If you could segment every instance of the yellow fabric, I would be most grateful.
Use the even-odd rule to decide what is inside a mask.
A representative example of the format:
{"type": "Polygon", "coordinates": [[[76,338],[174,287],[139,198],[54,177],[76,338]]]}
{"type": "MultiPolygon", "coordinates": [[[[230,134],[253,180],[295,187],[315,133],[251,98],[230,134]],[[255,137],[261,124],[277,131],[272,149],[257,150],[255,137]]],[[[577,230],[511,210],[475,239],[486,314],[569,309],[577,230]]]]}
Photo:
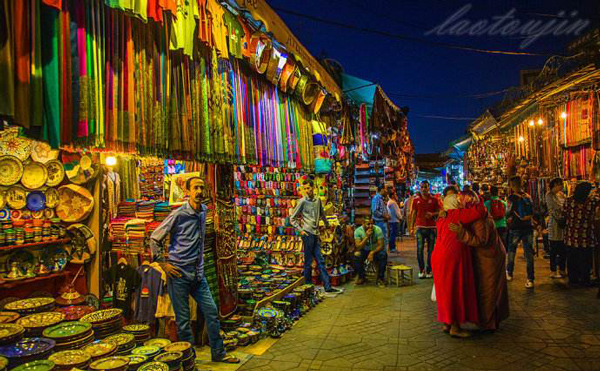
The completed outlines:
{"type": "MultiPolygon", "coordinates": [[[[155,313],[155,318],[170,317],[174,318],[175,314],[172,305],[167,289],[163,290],[163,294],[158,297],[157,305],[157,309],[155,313]]],[[[190,311],[190,316],[193,321],[197,319],[197,303],[190,295],[189,299],[190,311]]],[[[158,263],[154,262],[150,266],[160,272],[163,283],[166,287],[167,280],[167,276],[158,263]]]]}
{"type": "Polygon", "coordinates": [[[207,10],[211,13],[212,17],[212,31],[214,43],[215,48],[219,51],[221,58],[229,59],[228,46],[226,36],[227,31],[224,22],[223,18],[225,11],[223,7],[215,0],[207,0],[207,10]]]}
{"type": "Polygon", "coordinates": [[[199,19],[199,15],[198,4],[196,0],[179,0],[177,6],[177,14],[172,24],[170,43],[170,47],[172,50],[183,49],[183,53],[191,57],[193,53],[193,48],[196,38],[196,20],[199,19]]]}

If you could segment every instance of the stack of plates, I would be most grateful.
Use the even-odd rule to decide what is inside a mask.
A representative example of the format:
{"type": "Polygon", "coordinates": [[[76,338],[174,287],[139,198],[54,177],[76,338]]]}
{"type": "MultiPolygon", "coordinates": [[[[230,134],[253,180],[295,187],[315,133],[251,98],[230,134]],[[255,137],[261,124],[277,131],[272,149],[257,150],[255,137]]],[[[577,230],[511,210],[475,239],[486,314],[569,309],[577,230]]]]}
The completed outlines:
{"type": "Polygon", "coordinates": [[[75,321],[65,322],[46,328],[43,332],[43,336],[51,339],[56,342],[56,350],[58,351],[79,349],[93,342],[94,340],[94,332],[90,323],[75,321]]]}
{"type": "Polygon", "coordinates": [[[52,361],[46,360],[37,360],[35,361],[29,362],[12,369],[11,371],[51,371],[55,369],[55,365],[52,361]]]}
{"type": "Polygon", "coordinates": [[[160,352],[161,354],[162,349],[156,346],[143,346],[135,348],[131,351],[132,355],[141,355],[145,356],[149,358],[153,358],[159,354],[160,352]]]}
{"type": "Polygon", "coordinates": [[[81,350],[68,350],[64,351],[60,351],[53,354],[47,359],[54,363],[57,370],[61,371],[62,370],[66,371],[74,368],[81,369],[87,369],[90,363],[91,359],[90,355],[85,352],[81,350]]]}
{"type": "Polygon", "coordinates": [[[94,307],[86,305],[79,305],[77,306],[72,306],[57,308],[56,311],[65,314],[65,321],[75,321],[79,320],[84,316],[95,311],[96,310],[94,307]]]}
{"type": "Polygon", "coordinates": [[[179,352],[165,352],[160,354],[154,358],[155,361],[160,362],[166,363],[168,366],[170,371],[182,371],[182,367],[183,353],[179,352]]]}
{"type": "MultiPolygon", "coordinates": [[[[12,323],[19,319],[20,315],[18,313],[14,312],[10,312],[0,311],[0,323],[12,323]]],[[[2,371],[1,368],[0,371],[2,371]]]]}
{"type": "Polygon", "coordinates": [[[136,344],[134,335],[126,333],[119,334],[113,335],[104,339],[105,342],[114,342],[117,346],[117,350],[116,355],[125,355],[130,353],[134,349],[136,344]]]}
{"type": "Polygon", "coordinates": [[[84,347],[82,350],[90,355],[93,361],[111,356],[115,354],[117,350],[117,345],[111,342],[97,341],[84,347]]]}
{"type": "Polygon", "coordinates": [[[50,297],[40,297],[38,298],[32,298],[14,301],[5,305],[4,309],[8,311],[14,311],[22,315],[26,315],[36,313],[51,311],[54,309],[55,303],[55,299],[50,297]]]}
{"type": "Polygon", "coordinates": [[[0,355],[1,355],[9,359],[9,366],[12,368],[22,364],[37,360],[46,359],[52,352],[55,346],[55,341],[50,339],[42,338],[25,338],[9,346],[0,347],[0,355]]]}
{"type": "Polygon", "coordinates": [[[161,350],[165,347],[171,344],[171,341],[167,339],[161,338],[153,338],[155,339],[151,339],[145,342],[144,345],[149,346],[156,346],[160,348],[161,350]]]}
{"type": "Polygon", "coordinates": [[[181,362],[181,366],[183,371],[190,371],[195,369],[195,364],[196,356],[195,351],[191,343],[187,342],[175,342],[164,348],[165,352],[182,353],[183,356],[181,362]]]}
{"type": "Polygon", "coordinates": [[[0,356],[0,371],[6,371],[8,366],[8,359],[4,357],[0,356]]]}
{"type": "Polygon", "coordinates": [[[138,371],[169,371],[169,366],[166,364],[162,362],[151,362],[144,364],[138,368],[138,371]]]}
{"type": "Polygon", "coordinates": [[[127,371],[129,363],[129,358],[120,356],[114,356],[112,357],[102,358],[91,363],[90,370],[95,371],[127,371]]]}
{"type": "Polygon", "coordinates": [[[128,325],[123,327],[123,332],[133,334],[137,345],[142,345],[146,341],[147,341],[151,338],[150,331],[150,326],[146,324],[134,324],[128,325]]]}
{"type": "Polygon", "coordinates": [[[85,315],[81,319],[81,321],[91,323],[95,333],[96,339],[104,339],[120,332],[122,323],[122,309],[114,308],[110,309],[102,310],[85,315]]]}
{"type": "Polygon", "coordinates": [[[43,313],[38,313],[19,318],[16,323],[24,327],[25,331],[25,336],[30,337],[41,336],[44,329],[48,327],[53,326],[61,322],[65,319],[65,315],[63,313],[55,312],[41,312],[43,313]]]}
{"type": "Polygon", "coordinates": [[[24,335],[25,330],[22,326],[18,324],[8,323],[0,323],[0,345],[4,345],[13,343],[22,339],[24,335]]]}
{"type": "Polygon", "coordinates": [[[147,362],[149,358],[147,356],[141,355],[137,355],[134,354],[126,356],[129,360],[129,363],[128,370],[131,371],[137,370],[140,366],[147,362]]]}

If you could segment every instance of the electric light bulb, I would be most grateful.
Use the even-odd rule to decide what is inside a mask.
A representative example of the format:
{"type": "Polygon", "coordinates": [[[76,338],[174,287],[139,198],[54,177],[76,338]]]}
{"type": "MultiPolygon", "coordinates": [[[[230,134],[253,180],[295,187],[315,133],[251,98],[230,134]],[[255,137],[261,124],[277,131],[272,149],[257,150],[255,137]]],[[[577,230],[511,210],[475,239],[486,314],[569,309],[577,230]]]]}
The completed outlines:
{"type": "Polygon", "coordinates": [[[115,156],[107,156],[105,160],[105,164],[108,166],[115,166],[117,162],[117,160],[115,156]]]}
{"type": "Polygon", "coordinates": [[[531,127],[533,127],[535,124],[533,120],[530,120],[529,125],[531,127]]]}
{"type": "Polygon", "coordinates": [[[543,125],[543,121],[544,122],[542,118],[539,118],[537,123],[538,123],[539,126],[543,125]]]}
{"type": "Polygon", "coordinates": [[[523,142],[525,140],[523,136],[519,136],[518,140],[519,142],[523,142]]]}
{"type": "Polygon", "coordinates": [[[567,117],[567,112],[562,112],[561,114],[561,118],[566,119],[567,117]]]}

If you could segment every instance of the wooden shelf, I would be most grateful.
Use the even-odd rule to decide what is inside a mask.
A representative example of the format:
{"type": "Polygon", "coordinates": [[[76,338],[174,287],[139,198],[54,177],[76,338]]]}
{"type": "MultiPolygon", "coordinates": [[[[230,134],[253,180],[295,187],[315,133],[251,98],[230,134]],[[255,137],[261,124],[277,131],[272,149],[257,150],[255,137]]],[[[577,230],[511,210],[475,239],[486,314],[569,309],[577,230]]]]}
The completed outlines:
{"type": "Polygon", "coordinates": [[[15,245],[1,246],[0,248],[0,252],[4,251],[8,251],[17,249],[35,247],[43,246],[47,245],[60,244],[68,243],[70,240],[70,238],[63,238],[65,239],[60,239],[56,240],[39,242],[29,243],[19,245],[15,245]]]}
{"type": "Polygon", "coordinates": [[[27,279],[20,280],[14,281],[5,281],[4,283],[0,283],[0,289],[8,289],[23,285],[24,285],[39,281],[48,280],[48,279],[64,277],[71,273],[68,271],[62,271],[60,272],[54,273],[47,275],[43,276],[39,276],[27,279]]]}

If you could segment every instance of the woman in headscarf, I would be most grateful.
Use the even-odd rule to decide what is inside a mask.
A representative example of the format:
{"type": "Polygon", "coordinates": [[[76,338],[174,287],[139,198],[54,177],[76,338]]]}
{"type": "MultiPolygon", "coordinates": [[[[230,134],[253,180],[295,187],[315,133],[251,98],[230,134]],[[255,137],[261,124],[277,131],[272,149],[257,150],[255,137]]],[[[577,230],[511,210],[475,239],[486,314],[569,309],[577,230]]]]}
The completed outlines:
{"type": "Polygon", "coordinates": [[[437,306],[437,320],[445,324],[444,331],[455,337],[469,337],[471,333],[461,328],[462,324],[479,322],[476,288],[473,269],[472,255],[470,248],[457,239],[457,235],[449,229],[450,224],[469,224],[485,216],[486,212],[485,207],[481,203],[470,209],[461,208],[461,204],[455,188],[448,187],[444,192],[444,205],[445,214],[437,220],[437,236],[435,248],[432,257],[432,264],[437,306]]]}
{"type": "MultiPolygon", "coordinates": [[[[457,234],[459,241],[471,247],[472,252],[479,309],[479,319],[478,326],[483,330],[497,330],[500,322],[509,317],[509,307],[506,276],[506,250],[496,230],[493,218],[489,214],[484,217],[475,221],[469,226],[464,226],[459,223],[451,223],[448,228],[457,234]]],[[[472,208],[481,202],[473,192],[462,192],[461,197],[465,208],[472,208]]]]}
{"type": "Polygon", "coordinates": [[[597,197],[589,195],[592,189],[591,183],[587,182],[578,183],[572,197],[568,198],[564,204],[563,209],[563,214],[566,219],[566,226],[564,232],[564,242],[567,248],[567,265],[569,284],[578,284],[589,285],[593,255],[592,253],[596,243],[596,235],[594,219],[599,205],[599,201],[597,197]]]}

